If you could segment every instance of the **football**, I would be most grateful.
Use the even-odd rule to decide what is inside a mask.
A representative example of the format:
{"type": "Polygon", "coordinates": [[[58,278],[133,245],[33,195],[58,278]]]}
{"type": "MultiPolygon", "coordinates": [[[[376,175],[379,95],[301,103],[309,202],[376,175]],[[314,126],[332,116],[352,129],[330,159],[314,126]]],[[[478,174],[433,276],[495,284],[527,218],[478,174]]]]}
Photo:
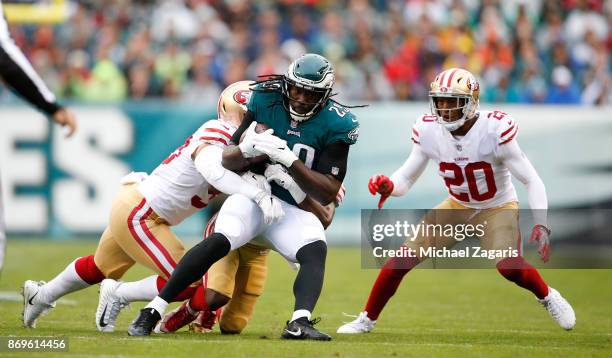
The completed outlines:
{"type": "MultiPolygon", "coordinates": [[[[250,164],[250,166],[254,166],[259,165],[265,163],[269,161],[269,157],[266,155],[262,155],[255,157],[251,158],[247,158],[247,159],[250,164]]],[[[258,123],[255,127],[255,132],[257,133],[261,133],[270,128],[266,124],[258,123]]],[[[245,132],[243,132],[240,138],[240,143],[242,142],[246,134],[246,130],[245,132]]]]}

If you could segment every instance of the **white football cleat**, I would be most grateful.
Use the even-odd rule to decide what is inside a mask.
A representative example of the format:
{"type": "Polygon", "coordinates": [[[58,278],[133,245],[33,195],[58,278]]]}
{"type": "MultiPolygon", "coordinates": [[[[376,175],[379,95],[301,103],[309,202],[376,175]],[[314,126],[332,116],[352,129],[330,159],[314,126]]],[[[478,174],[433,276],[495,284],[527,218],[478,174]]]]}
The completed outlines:
{"type": "Polygon", "coordinates": [[[342,334],[353,334],[368,333],[372,331],[377,320],[372,320],[367,316],[367,312],[363,311],[356,318],[356,319],[343,325],[338,328],[337,333],[342,334]]]}
{"type": "Polygon", "coordinates": [[[27,328],[35,328],[38,317],[47,313],[50,309],[55,307],[56,303],[55,302],[51,303],[42,302],[41,298],[39,295],[41,286],[42,286],[47,282],[41,281],[26,280],[22,288],[23,303],[24,303],[22,315],[23,326],[27,328]]]}
{"type": "Polygon", "coordinates": [[[576,320],[575,314],[573,308],[566,299],[562,297],[558,291],[551,287],[549,287],[549,294],[543,299],[537,299],[546,309],[554,320],[565,330],[571,330],[575,326],[576,320]]]}
{"type": "Polygon", "coordinates": [[[104,279],[100,285],[99,303],[96,312],[95,321],[97,328],[100,332],[114,332],[116,320],[121,310],[129,305],[130,303],[118,297],[115,293],[117,288],[123,283],[112,279],[104,279]]]}

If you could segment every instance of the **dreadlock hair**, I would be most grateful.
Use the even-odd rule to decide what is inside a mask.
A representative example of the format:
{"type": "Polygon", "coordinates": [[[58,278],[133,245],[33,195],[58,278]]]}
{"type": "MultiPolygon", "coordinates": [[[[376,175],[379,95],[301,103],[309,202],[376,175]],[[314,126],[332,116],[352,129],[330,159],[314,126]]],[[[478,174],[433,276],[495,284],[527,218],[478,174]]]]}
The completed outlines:
{"type": "MultiPolygon", "coordinates": [[[[285,81],[286,76],[282,74],[271,74],[267,75],[258,75],[259,80],[255,81],[251,86],[253,92],[275,92],[282,93],[282,89],[283,81],[285,81]]],[[[353,108],[362,108],[370,106],[368,105],[346,105],[339,102],[330,97],[336,96],[338,93],[331,93],[329,100],[343,107],[352,109],[353,108]]],[[[282,105],[282,101],[276,101],[268,106],[282,105]]]]}

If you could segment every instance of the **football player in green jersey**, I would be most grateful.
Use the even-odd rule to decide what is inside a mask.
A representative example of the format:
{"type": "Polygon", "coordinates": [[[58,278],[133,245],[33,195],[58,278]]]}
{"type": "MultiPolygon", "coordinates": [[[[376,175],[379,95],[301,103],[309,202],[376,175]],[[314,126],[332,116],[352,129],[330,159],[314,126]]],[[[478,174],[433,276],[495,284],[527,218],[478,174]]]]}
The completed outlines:
{"type": "Polygon", "coordinates": [[[250,166],[253,158],[266,154],[274,165],[267,164],[266,173],[272,181],[273,200],[280,200],[284,215],[272,223],[264,223],[261,205],[242,195],[232,195],[224,203],[217,218],[214,233],[186,253],[163,290],[140,314],[129,328],[130,335],[148,335],[163,314],[170,297],[201,277],[211,265],[229,252],[260,236],[266,245],[278,252],[289,261],[301,264],[293,287],[295,298],[294,312],[282,334],[282,338],[297,339],[330,340],[330,336],[315,329],[311,316],[322,288],[327,248],[323,226],[316,216],[306,210],[315,203],[327,205],[335,199],[345,175],[349,147],[357,141],[359,126],[357,120],[348,109],[331,99],[334,80],[333,66],[324,57],[314,54],[306,54],[291,63],[286,73],[258,83],[250,100],[243,124],[234,134],[233,141],[238,146],[230,146],[223,152],[223,164],[228,170],[241,171],[250,166]],[[258,123],[270,128],[257,134],[255,128],[258,123]],[[280,175],[279,170],[285,171],[289,175],[280,175]]]}

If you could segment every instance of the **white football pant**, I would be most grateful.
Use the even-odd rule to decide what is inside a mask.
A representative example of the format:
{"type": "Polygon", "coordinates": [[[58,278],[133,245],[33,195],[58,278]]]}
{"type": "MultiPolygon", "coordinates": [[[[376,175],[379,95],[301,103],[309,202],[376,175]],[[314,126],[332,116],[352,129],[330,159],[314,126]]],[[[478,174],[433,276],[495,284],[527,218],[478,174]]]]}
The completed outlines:
{"type": "Polygon", "coordinates": [[[262,211],[254,201],[240,194],[235,194],[227,198],[220,210],[215,225],[215,232],[225,235],[231,243],[231,250],[235,250],[260,235],[263,237],[261,243],[258,239],[254,242],[276,251],[290,262],[297,262],[296,255],[299,249],[308,244],[320,240],[325,241],[325,235],[323,226],[315,215],[280,200],[285,214],[283,218],[278,222],[268,225],[264,224],[262,211]]]}

